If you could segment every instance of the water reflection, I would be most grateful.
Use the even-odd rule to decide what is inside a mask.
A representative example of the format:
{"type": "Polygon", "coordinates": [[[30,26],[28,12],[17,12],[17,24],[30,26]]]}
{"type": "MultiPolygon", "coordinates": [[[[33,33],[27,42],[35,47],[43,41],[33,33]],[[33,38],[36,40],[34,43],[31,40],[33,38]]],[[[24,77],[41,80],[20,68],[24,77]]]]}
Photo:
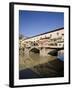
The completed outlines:
{"type": "Polygon", "coordinates": [[[30,68],[39,64],[43,64],[53,60],[57,58],[57,56],[50,56],[52,55],[44,56],[40,56],[40,54],[38,53],[29,52],[31,53],[29,55],[23,54],[25,55],[20,55],[19,58],[20,70],[28,68],[30,68]]]}
{"type": "Polygon", "coordinates": [[[19,72],[20,70],[19,77],[20,79],[31,78],[37,78],[44,77],[42,78],[49,77],[59,77],[64,76],[64,65],[63,61],[60,61],[57,57],[59,56],[50,56],[52,55],[44,56],[40,56],[40,54],[38,53],[29,52],[31,53],[28,55],[24,54],[20,54],[19,57],[19,72]]]}

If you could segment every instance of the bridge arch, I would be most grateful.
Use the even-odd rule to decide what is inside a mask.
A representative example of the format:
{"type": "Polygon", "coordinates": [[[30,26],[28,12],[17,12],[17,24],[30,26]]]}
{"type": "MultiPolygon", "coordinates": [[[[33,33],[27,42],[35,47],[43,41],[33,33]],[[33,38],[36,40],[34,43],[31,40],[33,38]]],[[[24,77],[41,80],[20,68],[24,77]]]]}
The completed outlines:
{"type": "Polygon", "coordinates": [[[40,50],[37,48],[34,47],[30,49],[29,52],[40,53],[40,50]]]}

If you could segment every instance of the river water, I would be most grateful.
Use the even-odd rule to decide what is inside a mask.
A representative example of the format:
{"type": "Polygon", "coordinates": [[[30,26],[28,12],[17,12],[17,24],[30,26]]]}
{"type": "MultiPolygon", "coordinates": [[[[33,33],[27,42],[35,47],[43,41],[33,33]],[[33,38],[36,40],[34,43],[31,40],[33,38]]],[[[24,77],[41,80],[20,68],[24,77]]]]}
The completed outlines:
{"type": "Polygon", "coordinates": [[[33,67],[34,66],[41,64],[43,64],[56,59],[58,57],[49,55],[47,56],[40,56],[39,53],[30,53],[29,55],[25,55],[24,53],[24,55],[20,55],[19,58],[20,70],[33,67]]]}
{"type": "Polygon", "coordinates": [[[28,55],[24,54],[20,54],[19,57],[19,73],[20,71],[19,76],[20,79],[30,78],[34,78],[38,77],[36,78],[45,77],[58,77],[56,76],[60,77],[58,76],[64,76],[64,72],[63,74],[64,70],[64,64],[63,59],[62,57],[62,62],[60,58],[62,56],[50,56],[52,55],[44,56],[40,56],[40,54],[38,53],[34,53],[32,52],[28,55]]]}

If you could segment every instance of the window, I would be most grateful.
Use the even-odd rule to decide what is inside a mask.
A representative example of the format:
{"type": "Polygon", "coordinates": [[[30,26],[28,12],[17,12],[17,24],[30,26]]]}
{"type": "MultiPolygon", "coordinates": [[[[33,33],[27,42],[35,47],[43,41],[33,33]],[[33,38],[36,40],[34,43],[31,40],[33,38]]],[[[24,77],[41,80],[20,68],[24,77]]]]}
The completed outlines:
{"type": "Polygon", "coordinates": [[[57,34],[58,35],[59,35],[58,31],[57,34]]]}
{"type": "Polygon", "coordinates": [[[46,36],[45,34],[45,38],[48,38],[46,36]]]}
{"type": "Polygon", "coordinates": [[[52,37],[52,34],[50,34],[50,37],[52,37]]]}
{"type": "Polygon", "coordinates": [[[62,35],[63,36],[64,36],[63,32],[62,35]]]}
{"type": "Polygon", "coordinates": [[[61,44],[58,45],[61,46],[61,44]]]}
{"type": "Polygon", "coordinates": [[[42,39],[42,37],[39,38],[42,39]]]}

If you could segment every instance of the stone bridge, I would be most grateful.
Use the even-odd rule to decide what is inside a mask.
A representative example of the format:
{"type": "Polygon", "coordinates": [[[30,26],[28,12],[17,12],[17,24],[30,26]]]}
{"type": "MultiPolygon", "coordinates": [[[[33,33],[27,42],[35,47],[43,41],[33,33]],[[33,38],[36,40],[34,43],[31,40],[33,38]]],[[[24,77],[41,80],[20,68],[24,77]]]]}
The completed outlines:
{"type": "Polygon", "coordinates": [[[29,54],[31,51],[35,53],[38,53],[43,56],[47,56],[49,54],[53,54],[53,56],[55,52],[55,56],[59,50],[64,49],[64,28],[59,28],[59,29],[49,32],[48,32],[34,36],[24,39],[19,42],[19,46],[20,48],[18,49],[23,49],[24,53],[28,55],[29,55],[29,54]]]}
{"type": "Polygon", "coordinates": [[[29,55],[30,52],[39,53],[41,57],[42,56],[47,56],[52,54],[53,55],[57,55],[58,51],[63,49],[64,48],[51,47],[44,47],[34,46],[30,46],[32,47],[27,47],[24,49],[24,53],[27,55],[29,55]]]}

